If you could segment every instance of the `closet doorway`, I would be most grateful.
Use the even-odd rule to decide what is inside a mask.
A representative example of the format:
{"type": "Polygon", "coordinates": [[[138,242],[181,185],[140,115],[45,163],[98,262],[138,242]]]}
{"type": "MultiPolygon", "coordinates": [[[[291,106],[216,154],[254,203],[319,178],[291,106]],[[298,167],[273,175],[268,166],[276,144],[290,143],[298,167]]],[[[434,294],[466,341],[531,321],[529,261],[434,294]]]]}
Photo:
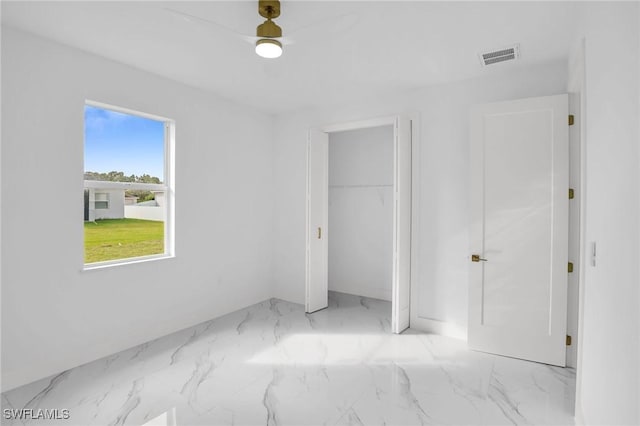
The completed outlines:
{"type": "Polygon", "coordinates": [[[359,122],[310,129],[307,150],[307,217],[306,292],[305,311],[311,313],[328,307],[328,290],[390,300],[392,308],[391,324],[393,333],[399,333],[409,327],[411,223],[411,121],[402,115],[359,122]]]}

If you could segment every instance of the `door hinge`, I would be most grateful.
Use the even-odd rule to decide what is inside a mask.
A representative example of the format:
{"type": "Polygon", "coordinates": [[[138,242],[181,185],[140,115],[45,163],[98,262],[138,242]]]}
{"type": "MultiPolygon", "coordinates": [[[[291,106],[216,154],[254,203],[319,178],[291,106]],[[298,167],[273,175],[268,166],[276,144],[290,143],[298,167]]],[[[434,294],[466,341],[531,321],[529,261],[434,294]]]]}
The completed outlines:
{"type": "Polygon", "coordinates": [[[574,199],[575,195],[574,190],[575,189],[569,188],[568,193],[568,198],[570,199],[574,199]]]}
{"type": "Polygon", "coordinates": [[[568,262],[568,272],[571,273],[573,272],[574,268],[574,266],[572,262],[568,262]]]}
{"type": "Polygon", "coordinates": [[[575,122],[574,115],[569,115],[568,118],[568,125],[570,126],[574,125],[574,120],[575,122]]]}
{"type": "Polygon", "coordinates": [[[568,335],[566,335],[566,346],[571,346],[572,342],[572,337],[568,335]]]}

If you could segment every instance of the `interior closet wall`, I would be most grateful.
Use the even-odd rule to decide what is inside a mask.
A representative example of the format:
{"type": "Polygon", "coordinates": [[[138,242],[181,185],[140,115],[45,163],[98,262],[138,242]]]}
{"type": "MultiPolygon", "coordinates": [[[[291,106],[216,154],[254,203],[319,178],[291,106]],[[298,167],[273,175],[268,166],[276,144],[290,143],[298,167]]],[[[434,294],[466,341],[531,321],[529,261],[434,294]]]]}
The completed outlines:
{"type": "Polygon", "coordinates": [[[393,129],[391,125],[334,133],[329,136],[329,227],[328,231],[329,253],[329,290],[387,300],[391,300],[393,237],[393,129]]]}

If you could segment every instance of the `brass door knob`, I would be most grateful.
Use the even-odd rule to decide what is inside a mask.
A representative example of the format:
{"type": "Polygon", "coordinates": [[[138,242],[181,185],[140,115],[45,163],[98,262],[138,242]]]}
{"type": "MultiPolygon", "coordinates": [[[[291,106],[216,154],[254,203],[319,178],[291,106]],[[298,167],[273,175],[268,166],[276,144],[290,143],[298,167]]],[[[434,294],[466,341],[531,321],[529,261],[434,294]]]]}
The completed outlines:
{"type": "Polygon", "coordinates": [[[474,254],[471,257],[471,261],[474,262],[487,261],[487,259],[482,258],[478,255],[474,254]]]}

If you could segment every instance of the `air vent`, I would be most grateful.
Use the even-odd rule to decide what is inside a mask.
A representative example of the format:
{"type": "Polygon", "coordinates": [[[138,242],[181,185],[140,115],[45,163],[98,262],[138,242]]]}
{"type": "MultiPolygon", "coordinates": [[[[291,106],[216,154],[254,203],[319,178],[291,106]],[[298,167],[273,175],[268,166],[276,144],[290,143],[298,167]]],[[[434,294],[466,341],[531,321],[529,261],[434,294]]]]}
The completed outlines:
{"type": "Polygon", "coordinates": [[[515,43],[515,45],[494,50],[478,54],[483,66],[486,66],[502,62],[514,60],[518,59],[520,55],[519,50],[519,45],[515,43]]]}

